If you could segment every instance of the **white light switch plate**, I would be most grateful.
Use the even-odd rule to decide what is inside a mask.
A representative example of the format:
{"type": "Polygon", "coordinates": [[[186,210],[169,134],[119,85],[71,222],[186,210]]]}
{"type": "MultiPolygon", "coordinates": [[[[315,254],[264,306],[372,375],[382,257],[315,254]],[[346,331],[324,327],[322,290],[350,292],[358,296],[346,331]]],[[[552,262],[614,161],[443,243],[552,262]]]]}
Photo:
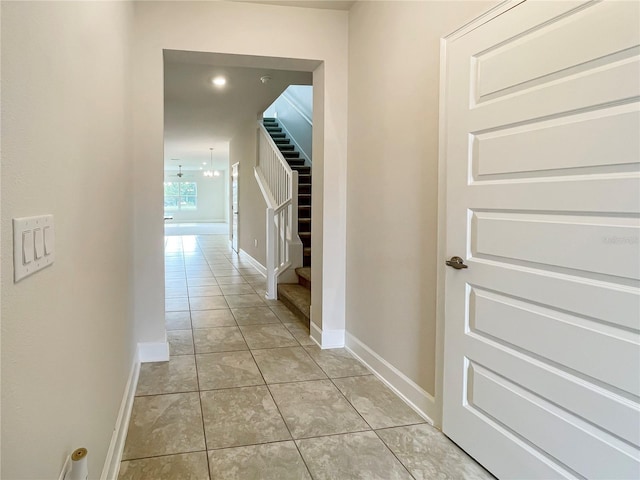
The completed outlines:
{"type": "Polygon", "coordinates": [[[45,215],[41,216],[27,217],[13,219],[14,259],[14,283],[52,264],[55,258],[55,249],[53,248],[55,235],[53,215],[45,215]],[[50,250],[44,248],[45,235],[47,237],[50,250]],[[34,236],[35,230],[39,230],[38,234],[34,236]],[[36,241],[44,243],[36,245],[36,241]],[[40,257],[36,258],[36,251],[40,257]]]}

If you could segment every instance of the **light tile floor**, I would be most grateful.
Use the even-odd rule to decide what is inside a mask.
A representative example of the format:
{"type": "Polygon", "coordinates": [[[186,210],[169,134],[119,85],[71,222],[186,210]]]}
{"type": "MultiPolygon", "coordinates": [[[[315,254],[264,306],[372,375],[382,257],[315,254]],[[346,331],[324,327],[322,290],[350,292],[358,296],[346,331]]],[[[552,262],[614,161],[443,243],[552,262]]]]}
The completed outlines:
{"type": "Polygon", "coordinates": [[[225,480],[376,479],[487,479],[494,478],[439,432],[430,426],[344,349],[320,350],[309,338],[309,330],[279,302],[264,300],[265,282],[252,266],[232,253],[225,235],[166,236],[166,323],[171,354],[169,362],[142,364],[119,476],[120,480],[225,480]]]}

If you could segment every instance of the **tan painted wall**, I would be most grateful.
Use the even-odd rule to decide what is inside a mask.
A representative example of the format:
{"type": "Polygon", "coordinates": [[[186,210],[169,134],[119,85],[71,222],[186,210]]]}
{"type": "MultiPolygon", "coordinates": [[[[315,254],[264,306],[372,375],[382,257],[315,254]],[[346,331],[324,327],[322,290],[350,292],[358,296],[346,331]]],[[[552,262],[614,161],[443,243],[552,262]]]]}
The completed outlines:
{"type": "MultiPolygon", "coordinates": [[[[323,100],[325,113],[324,165],[314,157],[314,168],[324,168],[332,178],[330,201],[313,213],[325,215],[322,243],[326,254],[333,258],[331,266],[324,274],[332,288],[330,298],[316,298],[313,302],[325,302],[325,317],[344,325],[344,294],[346,223],[345,195],[346,188],[347,80],[347,12],[275,6],[233,2],[187,2],[136,2],[133,56],[133,99],[135,206],[135,296],[136,337],[142,342],[162,342],[165,337],[163,317],[163,247],[162,196],[163,96],[162,49],[168,49],[318,60],[324,62],[325,82],[327,94],[323,100]]],[[[249,235],[246,229],[240,231],[240,245],[246,246],[245,235],[249,235]]],[[[245,215],[246,206],[241,205],[241,215],[245,215]]],[[[250,173],[243,168],[243,178],[250,173]]]]}
{"type": "Polygon", "coordinates": [[[423,2],[357,2],[350,11],[349,28],[349,111],[347,209],[347,331],[431,395],[435,395],[436,303],[436,262],[445,260],[436,258],[437,233],[439,50],[439,39],[490,8],[495,3],[477,1],[423,2]]]}
{"type": "Polygon", "coordinates": [[[2,479],[57,479],[66,458],[76,447],[88,447],[91,478],[98,478],[101,472],[134,356],[131,271],[132,235],[132,181],[130,176],[128,50],[133,11],[130,4],[115,2],[2,2],[2,229],[2,399],[2,479]],[[53,265],[14,285],[12,259],[12,217],[54,214],[56,233],[56,260],[53,265]]]}
{"type": "Polygon", "coordinates": [[[266,265],[266,252],[265,248],[266,238],[266,204],[263,196],[255,180],[254,171],[256,164],[256,136],[257,118],[246,122],[233,138],[230,143],[229,155],[231,165],[239,161],[239,247],[263,265],[266,265]],[[257,247],[253,241],[257,240],[257,247]]]}

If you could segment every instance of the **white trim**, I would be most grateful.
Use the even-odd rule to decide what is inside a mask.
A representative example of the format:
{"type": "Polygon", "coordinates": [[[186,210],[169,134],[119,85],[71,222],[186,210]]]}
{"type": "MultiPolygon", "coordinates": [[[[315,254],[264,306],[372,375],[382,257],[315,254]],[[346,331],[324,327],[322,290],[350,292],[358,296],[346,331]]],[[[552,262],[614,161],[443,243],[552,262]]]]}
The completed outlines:
{"type": "Polygon", "coordinates": [[[315,342],[318,347],[322,348],[322,330],[314,323],[310,319],[310,336],[311,340],[315,342]]]}
{"type": "Polygon", "coordinates": [[[413,409],[428,422],[433,425],[434,423],[433,418],[437,412],[435,398],[423,389],[392,365],[374,351],[351,334],[346,333],[346,349],[372,371],[376,376],[399,396],[413,409]]]}
{"type": "Polygon", "coordinates": [[[286,134],[288,138],[299,151],[301,157],[305,162],[306,166],[312,165],[312,160],[303,148],[299,144],[295,139],[295,138],[289,131],[286,127],[283,121],[280,118],[278,121],[280,126],[286,134]]]}
{"type": "Polygon", "coordinates": [[[446,103],[447,55],[447,48],[448,42],[455,40],[508,11],[525,0],[505,0],[478,17],[454,31],[440,40],[439,115],[439,124],[438,183],[438,211],[437,268],[436,315],[435,397],[431,397],[433,401],[433,406],[429,416],[434,419],[434,426],[441,427],[443,411],[444,353],[445,309],[445,282],[446,270],[444,264],[447,255],[446,246],[446,202],[447,162],[446,147],[447,131],[446,127],[447,119],[446,103]]]}
{"type": "Polygon", "coordinates": [[[311,118],[304,112],[302,110],[299,106],[297,101],[285,90],[282,95],[282,98],[284,98],[299,114],[308,124],[312,126],[313,123],[311,118]]]}
{"type": "Polygon", "coordinates": [[[136,390],[139,376],[140,366],[140,343],[138,349],[134,358],[130,373],[125,389],[124,394],[107,454],[100,479],[103,480],[116,480],[118,475],[123,452],[136,390]]]}
{"type": "Polygon", "coordinates": [[[526,0],[503,0],[503,1],[485,12],[444,37],[443,38],[444,40],[449,41],[459,38],[465,35],[506,12],[526,0]]]}
{"type": "Polygon", "coordinates": [[[267,270],[265,266],[264,266],[244,250],[241,247],[239,250],[239,255],[244,258],[266,278],[267,274],[267,270]]]}
{"type": "Polygon", "coordinates": [[[269,208],[274,208],[274,205],[276,205],[276,201],[268,188],[266,188],[267,182],[261,170],[257,165],[254,169],[254,177],[255,177],[262,194],[269,208]]]}
{"type": "Polygon", "coordinates": [[[323,330],[311,321],[310,323],[310,337],[321,349],[342,348],[345,346],[345,330],[323,330]]]}
{"type": "Polygon", "coordinates": [[[446,258],[446,172],[447,165],[446,160],[446,86],[447,56],[446,51],[448,39],[444,38],[440,42],[440,80],[439,103],[439,130],[438,185],[438,211],[437,222],[438,226],[437,247],[436,300],[435,375],[435,411],[433,416],[435,426],[442,427],[443,406],[444,358],[445,302],[445,288],[444,281],[446,273],[444,262],[446,258]]]}
{"type": "Polygon", "coordinates": [[[169,361],[169,344],[166,342],[144,342],[138,343],[138,361],[141,363],[169,361]]]}

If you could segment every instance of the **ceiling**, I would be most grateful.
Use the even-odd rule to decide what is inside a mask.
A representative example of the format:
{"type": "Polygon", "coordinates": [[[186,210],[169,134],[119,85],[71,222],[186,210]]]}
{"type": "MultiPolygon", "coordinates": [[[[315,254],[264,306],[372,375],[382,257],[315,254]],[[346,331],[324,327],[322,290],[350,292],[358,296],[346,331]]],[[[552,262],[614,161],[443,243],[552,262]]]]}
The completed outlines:
{"type": "Polygon", "coordinates": [[[164,127],[165,135],[164,156],[165,170],[177,172],[180,164],[183,171],[195,171],[208,168],[211,160],[210,146],[214,148],[212,169],[217,170],[228,170],[229,142],[241,126],[253,120],[263,111],[290,85],[310,85],[312,81],[312,72],[320,62],[279,58],[216,54],[199,52],[164,51],[164,86],[164,127]],[[212,77],[223,75],[227,81],[225,87],[217,88],[211,83],[212,77]],[[272,79],[264,85],[259,79],[267,74],[272,79]]]}

